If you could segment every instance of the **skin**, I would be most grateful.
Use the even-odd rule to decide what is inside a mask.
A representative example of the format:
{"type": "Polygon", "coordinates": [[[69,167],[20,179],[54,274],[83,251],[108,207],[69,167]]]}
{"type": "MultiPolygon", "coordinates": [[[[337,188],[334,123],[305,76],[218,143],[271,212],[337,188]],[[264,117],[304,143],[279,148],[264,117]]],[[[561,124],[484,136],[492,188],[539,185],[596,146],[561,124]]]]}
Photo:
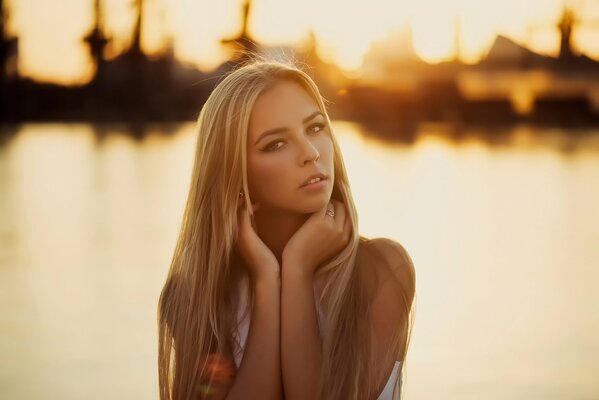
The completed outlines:
{"type": "MultiPolygon", "coordinates": [[[[290,260],[302,258],[302,266],[308,274],[312,274],[318,265],[341,250],[349,239],[349,221],[345,217],[345,209],[342,203],[331,199],[334,179],[333,148],[330,130],[316,103],[300,85],[294,82],[282,81],[260,95],[251,113],[248,134],[248,180],[254,214],[254,221],[247,220],[254,232],[241,230],[240,252],[248,262],[249,272],[253,277],[273,271],[263,271],[261,266],[283,265],[283,255],[290,260]],[[299,187],[314,173],[322,173],[327,176],[326,186],[321,192],[311,192],[299,187]],[[284,131],[263,137],[266,132],[283,127],[284,131]],[[326,214],[328,208],[337,214],[333,217],[326,214]]],[[[240,220],[244,222],[245,200],[240,198],[239,204],[240,220]]]]}
{"type": "Polygon", "coordinates": [[[237,248],[243,257],[255,288],[263,288],[263,297],[280,304],[280,319],[274,321],[266,315],[253,317],[250,323],[260,330],[267,326],[280,326],[279,332],[271,331],[261,337],[251,328],[246,346],[256,354],[267,355],[271,362],[278,354],[279,362],[266,363],[267,370],[280,370],[271,383],[254,371],[264,369],[264,359],[259,364],[257,355],[243,354],[249,361],[241,366],[229,397],[247,396],[250,383],[255,387],[255,379],[262,380],[273,398],[300,399],[313,398],[322,360],[322,352],[313,292],[313,277],[317,267],[340,251],[350,239],[350,224],[342,203],[331,199],[334,178],[333,149],[330,130],[317,104],[299,84],[284,80],[262,93],[257,100],[250,117],[248,136],[248,182],[256,218],[252,222],[241,198],[239,208],[240,231],[237,248]],[[322,173],[328,177],[322,190],[314,192],[299,187],[314,173],[322,173]],[[264,133],[275,129],[280,132],[265,136],[264,133]],[[334,210],[335,216],[327,215],[327,210],[334,210]]]}
{"type": "MultiPolygon", "coordinates": [[[[240,199],[238,207],[239,232],[235,249],[243,258],[256,294],[256,302],[252,311],[248,336],[242,361],[232,381],[217,389],[213,398],[224,399],[314,399],[322,362],[322,349],[313,291],[315,270],[347,245],[352,228],[343,203],[330,199],[333,187],[333,146],[324,115],[314,115],[319,110],[317,104],[299,84],[284,80],[261,94],[252,110],[248,135],[248,181],[255,219],[251,221],[244,199],[240,199]],[[323,191],[311,192],[299,188],[309,176],[320,171],[329,177],[323,191]],[[282,132],[259,139],[262,134],[275,128],[286,128],[282,132]],[[334,218],[326,214],[327,209],[334,210],[334,218]]],[[[397,293],[414,291],[402,285],[400,281],[408,282],[410,270],[398,261],[398,252],[391,247],[379,246],[390,260],[369,271],[373,290],[373,327],[375,332],[372,343],[376,356],[385,361],[375,373],[378,379],[377,388],[382,388],[397,356],[388,350],[388,339],[399,324],[401,315],[392,313],[398,300],[397,293]],[[383,264],[396,265],[404,277],[378,279],[383,264]]],[[[360,260],[360,268],[371,264],[360,260]]],[[[369,258],[364,250],[360,259],[369,258]]]]}

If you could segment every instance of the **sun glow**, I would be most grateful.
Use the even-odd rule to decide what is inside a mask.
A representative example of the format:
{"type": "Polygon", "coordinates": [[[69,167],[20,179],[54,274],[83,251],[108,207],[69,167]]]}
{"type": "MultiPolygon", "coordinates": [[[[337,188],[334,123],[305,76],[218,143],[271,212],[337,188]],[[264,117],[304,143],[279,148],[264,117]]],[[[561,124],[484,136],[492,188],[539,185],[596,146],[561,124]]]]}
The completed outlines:
{"type": "MultiPolygon", "coordinates": [[[[358,1],[337,0],[296,2],[279,0],[254,0],[251,7],[248,26],[250,34],[262,44],[294,46],[306,40],[310,31],[316,34],[321,58],[340,64],[346,70],[358,70],[373,41],[385,40],[390,33],[407,23],[412,27],[414,48],[419,56],[429,62],[438,62],[456,57],[456,34],[459,39],[459,57],[466,62],[476,62],[487,52],[497,34],[503,34],[542,53],[556,55],[559,38],[555,27],[563,5],[563,0],[505,0],[501,2],[489,0],[380,0],[358,1]]],[[[93,72],[88,52],[81,39],[89,32],[93,19],[93,1],[64,0],[58,4],[33,0],[20,0],[7,3],[10,18],[7,30],[19,38],[19,73],[24,76],[66,83],[85,82],[93,72]]],[[[241,0],[203,2],[184,0],[154,0],[145,2],[142,46],[149,52],[160,52],[172,38],[175,54],[179,59],[205,69],[213,68],[226,59],[229,53],[220,43],[221,39],[236,36],[242,26],[241,0]]],[[[129,46],[135,17],[133,3],[116,0],[104,0],[103,5],[106,33],[113,39],[106,52],[109,57],[118,54],[129,46]]],[[[599,19],[599,2],[586,1],[580,11],[590,22],[586,27],[583,23],[573,36],[574,46],[595,57],[599,56],[599,30],[593,27],[599,19]]]]}

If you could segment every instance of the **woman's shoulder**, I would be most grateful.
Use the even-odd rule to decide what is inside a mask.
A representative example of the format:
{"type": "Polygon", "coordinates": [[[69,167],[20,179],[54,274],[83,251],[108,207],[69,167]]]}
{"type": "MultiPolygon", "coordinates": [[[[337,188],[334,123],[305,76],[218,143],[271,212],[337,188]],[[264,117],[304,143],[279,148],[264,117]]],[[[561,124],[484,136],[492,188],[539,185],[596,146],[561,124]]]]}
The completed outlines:
{"type": "Polygon", "coordinates": [[[415,290],[415,268],[411,257],[405,247],[397,241],[389,238],[382,237],[372,238],[372,239],[361,236],[359,243],[357,261],[363,274],[366,278],[371,277],[370,281],[376,292],[384,283],[390,283],[399,286],[404,293],[412,294],[415,290]]]}

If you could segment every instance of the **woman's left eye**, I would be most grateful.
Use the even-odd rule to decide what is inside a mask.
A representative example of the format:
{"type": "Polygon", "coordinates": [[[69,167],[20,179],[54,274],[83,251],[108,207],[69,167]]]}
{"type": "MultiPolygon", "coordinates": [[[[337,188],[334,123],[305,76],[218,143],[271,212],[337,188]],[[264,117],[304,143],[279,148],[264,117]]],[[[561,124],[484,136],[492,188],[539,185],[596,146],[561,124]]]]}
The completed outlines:
{"type": "Polygon", "coordinates": [[[321,123],[317,123],[310,125],[309,130],[310,130],[314,133],[317,133],[321,131],[325,128],[325,125],[321,123]],[[315,128],[317,129],[314,129],[315,128]]]}

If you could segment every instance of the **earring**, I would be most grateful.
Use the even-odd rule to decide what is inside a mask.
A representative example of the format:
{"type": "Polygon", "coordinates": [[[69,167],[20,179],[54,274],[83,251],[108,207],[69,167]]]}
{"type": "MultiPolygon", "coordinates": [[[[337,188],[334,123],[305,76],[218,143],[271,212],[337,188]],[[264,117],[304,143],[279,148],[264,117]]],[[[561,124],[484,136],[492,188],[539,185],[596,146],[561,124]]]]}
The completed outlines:
{"type": "Polygon", "coordinates": [[[239,193],[239,197],[241,198],[244,197],[244,194],[241,190],[239,193]]]}

